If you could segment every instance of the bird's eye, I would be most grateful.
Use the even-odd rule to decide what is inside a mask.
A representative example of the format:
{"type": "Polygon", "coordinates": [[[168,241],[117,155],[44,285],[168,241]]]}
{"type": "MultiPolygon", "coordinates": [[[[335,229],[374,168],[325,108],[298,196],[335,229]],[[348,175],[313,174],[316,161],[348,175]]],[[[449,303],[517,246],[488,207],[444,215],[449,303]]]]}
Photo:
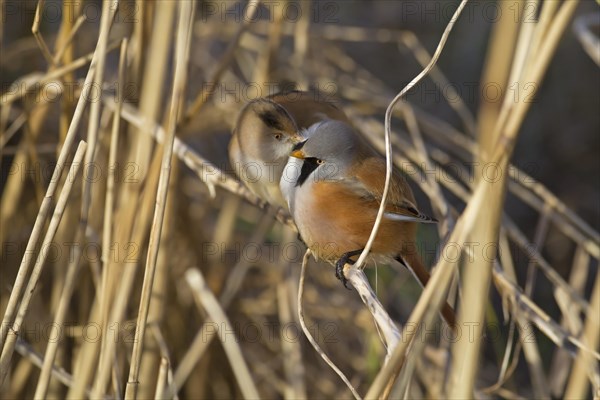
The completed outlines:
{"type": "Polygon", "coordinates": [[[277,140],[281,140],[282,138],[282,134],[280,133],[276,133],[275,132],[274,137],[277,140]]]}
{"type": "Polygon", "coordinates": [[[316,161],[318,165],[321,165],[325,163],[325,161],[320,159],[317,159],[316,161]]]}

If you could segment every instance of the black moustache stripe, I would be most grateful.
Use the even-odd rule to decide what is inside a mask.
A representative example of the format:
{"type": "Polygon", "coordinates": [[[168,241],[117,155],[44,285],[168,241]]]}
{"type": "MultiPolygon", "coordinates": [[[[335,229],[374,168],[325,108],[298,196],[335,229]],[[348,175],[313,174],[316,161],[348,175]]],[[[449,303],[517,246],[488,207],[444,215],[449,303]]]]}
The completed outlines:
{"type": "Polygon", "coordinates": [[[264,123],[268,127],[275,130],[285,130],[284,126],[281,122],[281,116],[274,112],[270,111],[260,112],[259,117],[264,123]]]}
{"type": "Polygon", "coordinates": [[[316,158],[305,158],[302,165],[300,175],[296,183],[296,187],[303,185],[310,175],[319,165],[316,158]]]}

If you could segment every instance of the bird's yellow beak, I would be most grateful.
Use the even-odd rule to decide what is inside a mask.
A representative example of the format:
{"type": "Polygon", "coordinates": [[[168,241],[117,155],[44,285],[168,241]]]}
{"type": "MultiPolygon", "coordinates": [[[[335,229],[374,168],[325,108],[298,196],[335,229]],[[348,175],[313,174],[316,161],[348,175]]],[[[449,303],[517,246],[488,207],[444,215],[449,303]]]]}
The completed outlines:
{"type": "Polygon", "coordinates": [[[293,148],[291,154],[290,152],[290,156],[301,159],[305,159],[305,155],[303,151],[302,152],[302,148],[306,142],[306,140],[305,140],[296,144],[293,148]]]}

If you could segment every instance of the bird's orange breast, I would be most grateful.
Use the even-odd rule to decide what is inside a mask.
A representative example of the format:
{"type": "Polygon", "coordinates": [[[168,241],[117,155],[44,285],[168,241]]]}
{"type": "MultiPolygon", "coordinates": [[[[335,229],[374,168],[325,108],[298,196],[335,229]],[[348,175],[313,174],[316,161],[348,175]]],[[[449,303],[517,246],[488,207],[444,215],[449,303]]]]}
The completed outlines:
{"type": "MultiPolygon", "coordinates": [[[[341,183],[334,181],[330,182],[313,182],[310,189],[311,197],[299,203],[295,217],[301,234],[307,244],[318,257],[333,262],[337,261],[344,253],[364,248],[369,237],[378,212],[379,202],[361,197],[341,183]]],[[[381,224],[372,251],[374,253],[393,256],[399,253],[408,241],[414,241],[416,228],[414,223],[401,222],[384,219],[381,224]]]]}

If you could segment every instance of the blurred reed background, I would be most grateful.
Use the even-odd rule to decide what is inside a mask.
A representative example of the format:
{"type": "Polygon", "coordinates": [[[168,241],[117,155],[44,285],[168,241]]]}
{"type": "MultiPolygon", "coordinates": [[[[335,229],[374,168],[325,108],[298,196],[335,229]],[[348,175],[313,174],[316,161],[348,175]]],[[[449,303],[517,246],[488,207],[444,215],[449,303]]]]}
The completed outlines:
{"type": "MultiPolygon", "coordinates": [[[[0,80],[1,229],[0,306],[2,316],[1,397],[140,398],[280,398],[351,397],[350,392],[314,351],[299,328],[296,298],[303,247],[287,217],[264,205],[238,184],[227,161],[227,142],[238,111],[248,100],[287,89],[313,89],[343,108],[366,137],[383,153],[383,114],[392,97],[426,66],[458,1],[187,2],[142,0],[111,2],[2,1],[0,80]],[[177,136],[169,166],[170,139],[177,136]]],[[[437,264],[436,276],[423,294],[408,272],[383,265],[366,270],[383,305],[405,333],[389,362],[371,316],[354,291],[345,291],[328,265],[310,263],[303,301],[307,325],[319,343],[364,397],[588,398],[600,396],[598,362],[600,320],[598,148],[599,144],[598,4],[591,1],[470,1],[453,31],[437,66],[397,109],[392,120],[394,162],[405,170],[423,210],[440,218],[439,230],[420,229],[421,252],[429,265],[437,264]],[[424,304],[439,303],[447,291],[459,310],[460,334],[456,338],[424,304]]]]}

